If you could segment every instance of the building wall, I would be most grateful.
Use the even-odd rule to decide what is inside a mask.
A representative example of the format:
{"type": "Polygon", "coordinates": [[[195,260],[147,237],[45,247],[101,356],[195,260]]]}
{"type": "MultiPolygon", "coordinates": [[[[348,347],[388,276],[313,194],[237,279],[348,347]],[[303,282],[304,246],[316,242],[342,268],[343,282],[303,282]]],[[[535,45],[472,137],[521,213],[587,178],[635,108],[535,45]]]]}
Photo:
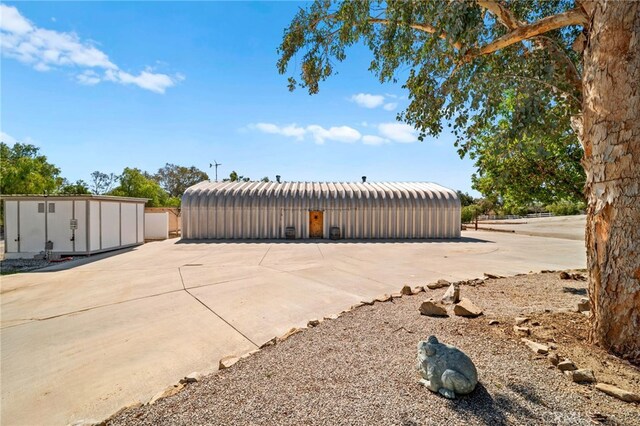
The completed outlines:
{"type": "Polygon", "coordinates": [[[124,246],[143,243],[144,219],[144,200],[113,199],[108,197],[77,199],[80,197],[7,196],[1,198],[5,206],[6,241],[5,250],[8,258],[32,257],[45,251],[47,241],[51,241],[53,245],[52,252],[65,254],[82,253],[92,253],[124,246]],[[78,228],[72,229],[74,219],[78,228]]]}
{"type": "Polygon", "coordinates": [[[188,189],[182,198],[183,239],[212,239],[283,238],[286,227],[295,226],[296,238],[309,238],[309,215],[311,211],[323,211],[324,226],[323,237],[328,239],[331,227],[339,227],[343,238],[367,239],[386,238],[456,238],[460,236],[460,204],[455,192],[435,184],[427,183],[368,183],[364,184],[318,183],[219,183],[203,182],[188,189]]]}
{"type": "Polygon", "coordinates": [[[144,237],[148,240],[163,240],[169,238],[169,212],[159,212],[153,213],[145,212],[145,218],[144,237]]]}

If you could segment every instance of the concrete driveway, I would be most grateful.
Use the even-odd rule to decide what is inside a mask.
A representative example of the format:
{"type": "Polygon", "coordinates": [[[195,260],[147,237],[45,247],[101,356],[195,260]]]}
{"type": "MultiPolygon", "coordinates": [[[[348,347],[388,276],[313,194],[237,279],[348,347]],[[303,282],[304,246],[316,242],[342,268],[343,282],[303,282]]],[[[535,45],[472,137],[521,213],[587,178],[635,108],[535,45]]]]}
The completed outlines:
{"type": "Polygon", "coordinates": [[[403,284],[420,285],[442,278],[452,280],[481,277],[484,272],[506,275],[546,269],[584,268],[586,263],[583,241],[513,234],[466,231],[462,240],[403,242],[247,242],[179,243],[175,240],[147,244],[136,249],[66,269],[35,272],[1,277],[1,424],[68,424],[84,419],[102,420],[128,403],[148,401],[153,395],[193,371],[214,372],[221,357],[243,354],[296,326],[304,326],[308,320],[340,312],[356,302],[399,290],[403,284]]]}

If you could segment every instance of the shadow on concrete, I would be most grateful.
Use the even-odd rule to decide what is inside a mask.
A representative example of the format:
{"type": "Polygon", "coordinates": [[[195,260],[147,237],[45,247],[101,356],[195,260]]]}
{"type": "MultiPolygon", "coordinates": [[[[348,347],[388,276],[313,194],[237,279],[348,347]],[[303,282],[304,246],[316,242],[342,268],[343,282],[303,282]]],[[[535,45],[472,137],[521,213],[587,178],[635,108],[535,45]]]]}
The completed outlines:
{"type": "Polygon", "coordinates": [[[327,244],[331,245],[336,244],[421,244],[448,243],[495,243],[493,241],[475,238],[461,237],[462,238],[444,239],[342,239],[338,240],[322,239],[296,239],[292,240],[284,239],[195,239],[193,240],[181,239],[175,242],[175,244],[327,244]]]}
{"type": "Polygon", "coordinates": [[[52,263],[48,266],[38,269],[27,271],[33,273],[56,272],[70,269],[114,256],[130,252],[140,247],[139,245],[135,247],[130,247],[118,250],[110,251],[92,255],[82,256],[77,256],[69,261],[57,263],[52,263]]]}
{"type": "Polygon", "coordinates": [[[563,287],[563,292],[566,293],[570,293],[576,295],[581,295],[586,296],[587,294],[587,289],[585,288],[565,287],[563,287]]]}

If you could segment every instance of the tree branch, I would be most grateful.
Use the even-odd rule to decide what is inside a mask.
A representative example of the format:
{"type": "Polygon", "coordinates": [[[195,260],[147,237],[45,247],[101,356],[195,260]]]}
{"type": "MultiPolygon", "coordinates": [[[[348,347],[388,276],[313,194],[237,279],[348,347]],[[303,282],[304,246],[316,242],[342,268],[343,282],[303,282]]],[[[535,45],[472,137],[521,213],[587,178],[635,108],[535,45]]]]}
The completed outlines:
{"type": "Polygon", "coordinates": [[[550,31],[568,26],[577,25],[586,25],[588,21],[586,16],[581,9],[572,9],[572,10],[544,18],[534,23],[518,27],[505,35],[478,49],[471,50],[465,57],[467,60],[479,56],[486,55],[524,40],[532,38],[550,31]]]}
{"type": "MultiPolygon", "coordinates": [[[[440,38],[447,41],[447,35],[434,27],[428,24],[417,23],[409,24],[409,27],[431,34],[436,34],[440,38]]],[[[386,19],[372,18],[368,18],[370,23],[377,23],[385,25],[389,25],[390,21],[386,19]]],[[[463,47],[460,42],[451,42],[452,46],[459,50],[463,47]]]]}
{"type": "Polygon", "coordinates": [[[501,23],[511,30],[515,29],[526,24],[525,22],[520,21],[513,15],[511,11],[499,3],[495,1],[487,0],[478,0],[477,3],[479,6],[489,11],[495,15],[501,23]]]}

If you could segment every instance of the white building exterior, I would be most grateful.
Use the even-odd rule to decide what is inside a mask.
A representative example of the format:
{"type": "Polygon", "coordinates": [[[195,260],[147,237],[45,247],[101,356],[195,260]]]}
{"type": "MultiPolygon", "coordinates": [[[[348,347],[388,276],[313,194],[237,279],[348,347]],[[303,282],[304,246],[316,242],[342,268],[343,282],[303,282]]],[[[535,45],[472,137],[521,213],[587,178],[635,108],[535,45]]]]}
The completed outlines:
{"type": "Polygon", "coordinates": [[[182,198],[182,239],[249,239],[312,238],[385,239],[442,238],[460,238],[460,201],[454,191],[433,183],[409,182],[396,183],[390,182],[335,183],[331,182],[215,182],[205,181],[188,188],[182,198]]]}
{"type": "Polygon", "coordinates": [[[62,255],[84,255],[138,245],[144,243],[144,206],[147,199],[89,195],[63,196],[10,195],[1,197],[4,204],[5,246],[5,258],[30,258],[46,251],[62,255]]]}

